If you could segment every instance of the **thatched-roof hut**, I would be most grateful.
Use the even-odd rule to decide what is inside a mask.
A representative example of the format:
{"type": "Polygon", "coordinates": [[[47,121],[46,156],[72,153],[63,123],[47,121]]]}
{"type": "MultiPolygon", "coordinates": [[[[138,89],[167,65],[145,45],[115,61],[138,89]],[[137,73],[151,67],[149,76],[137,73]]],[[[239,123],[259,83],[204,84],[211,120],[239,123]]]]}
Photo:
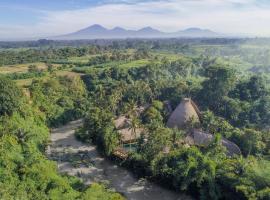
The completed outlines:
{"type": "MultiPolygon", "coordinates": [[[[194,102],[190,99],[188,98],[184,98],[174,111],[173,111],[168,120],[167,125],[170,128],[176,128],[183,129],[185,128],[187,123],[191,120],[193,120],[193,122],[200,122],[200,112],[198,108],[194,102]]],[[[192,130],[190,134],[188,134],[182,142],[183,143],[187,145],[207,146],[208,145],[213,141],[214,137],[212,134],[206,133],[202,131],[194,129],[195,130],[192,130]]],[[[231,156],[237,154],[237,155],[241,154],[241,150],[240,149],[237,145],[230,141],[224,138],[222,138],[221,142],[223,146],[227,149],[227,155],[231,156]]]]}
{"type": "MultiPolygon", "coordinates": [[[[212,134],[206,133],[202,131],[198,130],[194,130],[185,138],[185,142],[191,145],[203,146],[207,146],[208,145],[213,141],[214,137],[212,134]]],[[[237,154],[235,155],[240,155],[241,153],[241,151],[239,147],[234,143],[224,138],[221,139],[221,143],[227,150],[227,155],[231,156],[237,154]]]]}
{"type": "Polygon", "coordinates": [[[141,135],[144,130],[143,128],[136,128],[135,132],[137,132],[134,134],[132,129],[131,128],[131,124],[130,119],[125,116],[121,116],[114,120],[114,122],[115,126],[121,137],[121,142],[125,144],[127,143],[131,143],[136,141],[141,135]]]}
{"type": "Polygon", "coordinates": [[[173,111],[168,120],[167,125],[170,128],[177,128],[181,129],[185,127],[185,125],[188,121],[193,120],[194,122],[198,122],[200,121],[199,118],[200,112],[198,108],[194,102],[189,98],[184,98],[174,111],[173,111]]]}

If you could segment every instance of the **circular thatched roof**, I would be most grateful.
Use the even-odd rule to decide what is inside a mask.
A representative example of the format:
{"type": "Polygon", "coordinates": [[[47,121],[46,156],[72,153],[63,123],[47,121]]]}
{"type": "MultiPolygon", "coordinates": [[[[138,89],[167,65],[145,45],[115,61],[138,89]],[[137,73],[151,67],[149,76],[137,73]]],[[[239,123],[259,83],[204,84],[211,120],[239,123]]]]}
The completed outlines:
{"type": "Polygon", "coordinates": [[[170,128],[180,128],[178,129],[184,128],[185,124],[191,119],[195,121],[195,122],[199,122],[199,118],[197,109],[196,105],[192,102],[192,100],[188,98],[184,98],[181,102],[173,112],[170,116],[168,122],[167,121],[167,126],[170,128]]]}

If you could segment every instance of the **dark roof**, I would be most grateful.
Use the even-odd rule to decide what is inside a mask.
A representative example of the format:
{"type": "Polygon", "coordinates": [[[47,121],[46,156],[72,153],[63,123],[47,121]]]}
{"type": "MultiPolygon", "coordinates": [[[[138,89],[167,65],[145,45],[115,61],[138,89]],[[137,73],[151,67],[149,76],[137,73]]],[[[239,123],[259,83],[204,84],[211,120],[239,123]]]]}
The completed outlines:
{"type": "MultiPolygon", "coordinates": [[[[208,145],[213,141],[214,137],[212,134],[207,133],[200,130],[193,130],[186,138],[186,142],[190,144],[191,145],[206,146],[208,145]]],[[[240,155],[241,153],[241,151],[239,147],[234,143],[224,138],[222,138],[221,141],[222,145],[227,149],[227,155],[232,156],[236,154],[236,155],[240,155]]]]}

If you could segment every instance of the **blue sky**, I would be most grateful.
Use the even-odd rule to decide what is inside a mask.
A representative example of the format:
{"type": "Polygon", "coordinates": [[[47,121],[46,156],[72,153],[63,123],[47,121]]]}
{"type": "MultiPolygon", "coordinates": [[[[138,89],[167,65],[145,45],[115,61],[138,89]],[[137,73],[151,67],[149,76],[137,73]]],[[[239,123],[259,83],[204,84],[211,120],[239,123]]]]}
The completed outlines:
{"type": "Polygon", "coordinates": [[[41,37],[68,33],[97,23],[105,26],[109,28],[116,26],[121,26],[125,28],[136,29],[146,26],[151,26],[166,31],[174,31],[191,27],[198,27],[211,29],[218,32],[230,34],[246,34],[255,36],[270,36],[270,0],[154,0],[149,0],[145,1],[139,0],[104,0],[100,1],[94,0],[0,0],[0,39],[11,38],[20,38],[41,37]]]}

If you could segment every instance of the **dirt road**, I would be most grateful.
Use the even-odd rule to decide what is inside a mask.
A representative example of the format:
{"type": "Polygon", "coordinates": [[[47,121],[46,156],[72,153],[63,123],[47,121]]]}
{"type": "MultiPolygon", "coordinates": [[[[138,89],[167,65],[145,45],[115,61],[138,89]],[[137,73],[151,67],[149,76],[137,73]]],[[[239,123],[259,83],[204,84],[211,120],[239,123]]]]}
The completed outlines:
{"type": "Polygon", "coordinates": [[[110,188],[114,188],[118,192],[122,193],[128,200],[187,200],[192,199],[187,196],[170,191],[144,179],[139,179],[133,176],[133,174],[127,170],[118,166],[101,156],[94,145],[84,144],[76,140],[74,133],[77,128],[82,125],[82,120],[74,121],[62,127],[52,130],[51,139],[52,143],[48,151],[49,157],[58,163],[59,172],[65,172],[71,175],[77,176],[83,180],[85,184],[90,184],[94,182],[102,182],[109,185],[110,188]]]}

